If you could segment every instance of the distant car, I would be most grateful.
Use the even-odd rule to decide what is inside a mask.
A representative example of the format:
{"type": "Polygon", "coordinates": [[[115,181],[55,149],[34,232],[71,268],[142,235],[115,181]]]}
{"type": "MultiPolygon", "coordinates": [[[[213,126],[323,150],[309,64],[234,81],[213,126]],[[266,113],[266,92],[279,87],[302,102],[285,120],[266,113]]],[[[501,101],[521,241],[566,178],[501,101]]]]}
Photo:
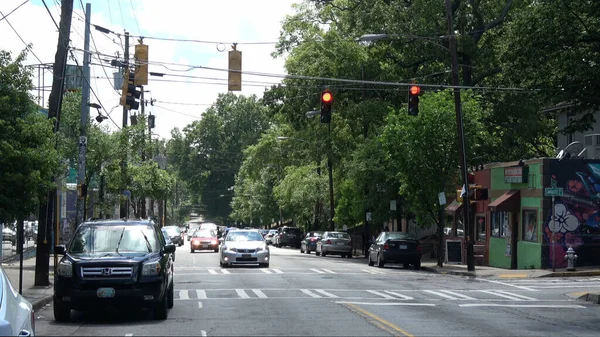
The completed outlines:
{"type": "MultiPolygon", "coordinates": [[[[172,244],[174,245],[169,236],[168,232],[163,228],[162,227],[161,231],[166,242],[166,244],[172,244]]],[[[174,263],[175,260],[175,255],[176,251],[175,250],[172,254],[172,259],[174,263]]]]}
{"type": "Polygon", "coordinates": [[[109,306],[132,310],[137,310],[144,307],[153,309],[155,319],[165,320],[168,315],[168,309],[174,306],[174,287],[172,255],[175,251],[175,245],[167,244],[159,227],[150,220],[101,220],[96,222],[85,222],[79,225],[68,245],[57,245],[54,250],[55,254],[63,255],[57,267],[54,285],[53,309],[55,321],[69,321],[71,310],[98,309],[109,306]]]}
{"type": "Polygon", "coordinates": [[[331,232],[327,231],[318,239],[315,251],[316,256],[337,255],[341,255],[341,257],[352,257],[352,243],[350,237],[347,233],[343,232],[331,232]]]}
{"type": "Polygon", "coordinates": [[[422,247],[419,241],[411,234],[404,232],[382,232],[376,239],[369,249],[367,258],[369,267],[375,265],[381,268],[387,263],[402,263],[404,268],[408,268],[412,264],[417,271],[421,267],[422,247]]]}
{"type": "Polygon", "coordinates": [[[11,243],[12,245],[16,245],[17,235],[16,231],[12,229],[9,227],[4,227],[2,233],[2,241],[7,241],[11,243]]]}
{"type": "Polygon", "coordinates": [[[217,232],[210,230],[206,230],[200,229],[193,234],[190,245],[190,252],[193,253],[197,250],[211,250],[215,252],[219,252],[219,241],[217,237],[217,232]]]}
{"type": "Polygon", "coordinates": [[[262,267],[268,267],[270,260],[270,250],[261,234],[256,230],[238,230],[229,232],[220,248],[220,267],[227,267],[234,264],[257,264],[262,267]]]}
{"type": "Polygon", "coordinates": [[[318,240],[323,234],[323,232],[309,232],[302,241],[301,243],[300,252],[310,254],[311,251],[316,251],[316,248],[318,240]]]}
{"type": "Polygon", "coordinates": [[[168,233],[169,237],[173,244],[180,246],[184,245],[184,240],[179,227],[175,226],[166,226],[161,229],[163,229],[168,233]]]}
{"type": "Polygon", "coordinates": [[[277,247],[291,246],[295,248],[300,248],[301,242],[303,238],[302,232],[299,228],[295,227],[284,226],[278,229],[278,234],[275,239],[274,245],[277,247]]]}
{"type": "Polygon", "coordinates": [[[269,230],[269,232],[264,236],[265,242],[266,240],[267,245],[269,245],[273,243],[273,239],[277,233],[277,230],[269,230]]]}
{"type": "Polygon", "coordinates": [[[23,297],[15,290],[2,267],[0,267],[0,336],[35,336],[35,317],[32,304],[23,297]]]}

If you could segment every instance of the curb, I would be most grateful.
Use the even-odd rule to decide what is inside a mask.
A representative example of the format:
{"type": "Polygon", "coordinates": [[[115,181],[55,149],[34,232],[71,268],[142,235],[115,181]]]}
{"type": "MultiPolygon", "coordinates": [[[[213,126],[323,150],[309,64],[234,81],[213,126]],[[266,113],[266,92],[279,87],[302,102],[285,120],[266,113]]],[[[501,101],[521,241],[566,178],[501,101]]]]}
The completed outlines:
{"type": "Polygon", "coordinates": [[[578,298],[580,300],[589,302],[597,304],[600,304],[600,293],[588,293],[584,295],[583,295],[578,298]]]}
{"type": "MultiPolygon", "coordinates": [[[[36,256],[36,247],[28,247],[30,248],[26,248],[23,252],[23,260],[26,260],[36,256]]],[[[20,254],[14,254],[16,255],[11,255],[3,258],[2,263],[10,263],[14,262],[19,261],[20,257],[20,254]]]]}
{"type": "Polygon", "coordinates": [[[538,276],[541,277],[568,277],[589,276],[598,276],[600,275],[600,271],[580,271],[560,272],[555,272],[544,275],[538,276]]]}
{"type": "Polygon", "coordinates": [[[52,302],[53,298],[53,295],[48,295],[48,296],[38,299],[32,302],[32,305],[34,312],[38,312],[44,307],[48,304],[52,302]]]}
{"type": "Polygon", "coordinates": [[[435,268],[423,266],[421,266],[420,270],[439,274],[446,275],[452,275],[463,276],[472,277],[476,277],[478,276],[474,273],[470,272],[454,271],[440,271],[435,268]]]}

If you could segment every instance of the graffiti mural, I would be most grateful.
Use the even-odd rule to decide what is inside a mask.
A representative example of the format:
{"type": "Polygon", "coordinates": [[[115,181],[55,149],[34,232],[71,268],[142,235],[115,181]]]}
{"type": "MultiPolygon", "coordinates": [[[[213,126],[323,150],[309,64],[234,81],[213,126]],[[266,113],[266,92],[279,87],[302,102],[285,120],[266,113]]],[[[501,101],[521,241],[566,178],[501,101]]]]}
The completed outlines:
{"type": "Polygon", "coordinates": [[[576,265],[600,265],[600,161],[578,160],[557,161],[557,160],[550,163],[551,178],[557,187],[562,187],[564,192],[562,197],[557,197],[553,211],[548,212],[544,225],[544,243],[548,249],[545,250],[544,258],[547,262],[547,266],[552,267],[553,257],[556,261],[556,267],[566,267],[565,255],[568,248],[572,247],[579,257],[576,265]],[[552,250],[552,239],[556,242],[555,257],[552,250]]]}

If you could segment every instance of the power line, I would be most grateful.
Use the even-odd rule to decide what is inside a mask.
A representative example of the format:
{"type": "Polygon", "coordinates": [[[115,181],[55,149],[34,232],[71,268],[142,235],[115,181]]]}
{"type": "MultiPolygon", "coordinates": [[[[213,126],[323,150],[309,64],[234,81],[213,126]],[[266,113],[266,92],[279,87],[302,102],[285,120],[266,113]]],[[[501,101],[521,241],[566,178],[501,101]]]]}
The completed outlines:
{"type": "Polygon", "coordinates": [[[18,6],[7,14],[5,15],[2,14],[3,16],[0,20],[1,21],[6,18],[21,7],[29,1],[30,0],[26,0],[18,6]]]}
{"type": "Polygon", "coordinates": [[[133,5],[132,0],[129,0],[129,2],[131,6],[132,11],[134,19],[135,20],[139,35],[140,33],[141,35],[141,31],[137,17],[135,13],[136,13],[133,5]]]}
{"type": "Polygon", "coordinates": [[[155,104],[154,106],[159,108],[164,109],[171,112],[186,116],[200,120],[201,118],[200,116],[196,116],[189,114],[181,112],[167,108],[163,106],[157,105],[155,104]]]}
{"type": "Polygon", "coordinates": [[[41,63],[43,63],[40,59],[34,52],[32,49],[30,44],[27,44],[18,32],[12,25],[8,20],[7,17],[9,15],[4,15],[0,10],[0,15],[3,15],[3,19],[5,19],[7,23],[14,32],[25,45],[27,50],[31,52],[34,57],[41,63]]]}

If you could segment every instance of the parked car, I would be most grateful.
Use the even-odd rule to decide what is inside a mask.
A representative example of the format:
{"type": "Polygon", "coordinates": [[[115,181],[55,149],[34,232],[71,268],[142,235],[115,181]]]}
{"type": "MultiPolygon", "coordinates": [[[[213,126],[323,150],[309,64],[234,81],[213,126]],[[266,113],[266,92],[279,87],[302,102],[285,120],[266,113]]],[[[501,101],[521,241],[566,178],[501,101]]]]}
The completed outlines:
{"type": "Polygon", "coordinates": [[[176,226],[166,226],[161,229],[163,229],[167,232],[169,237],[173,244],[180,246],[184,245],[184,241],[180,228],[176,226]]]}
{"type": "Polygon", "coordinates": [[[16,245],[17,235],[16,231],[5,225],[5,226],[2,231],[2,241],[7,241],[11,243],[12,245],[16,245]]]}
{"type": "Polygon", "coordinates": [[[422,247],[419,241],[412,234],[404,232],[382,232],[376,239],[369,249],[367,258],[369,267],[375,265],[381,268],[387,263],[402,263],[404,268],[408,268],[411,263],[417,271],[421,267],[422,247]]]}
{"type": "Polygon", "coordinates": [[[220,247],[220,267],[227,267],[234,264],[257,264],[262,267],[268,267],[270,260],[270,251],[262,236],[257,230],[237,230],[235,231],[231,231],[226,237],[220,247]]]}
{"type": "Polygon", "coordinates": [[[273,243],[273,239],[277,233],[277,230],[269,230],[269,232],[264,236],[265,240],[265,242],[269,245],[273,243]]]}
{"type": "Polygon", "coordinates": [[[0,336],[35,336],[35,316],[32,304],[23,297],[15,290],[2,267],[0,267],[0,336]]]}
{"type": "Polygon", "coordinates": [[[200,229],[193,234],[190,245],[190,252],[193,253],[197,250],[211,250],[215,252],[219,252],[219,241],[217,237],[217,232],[210,230],[206,230],[200,229]]]}
{"type": "Polygon", "coordinates": [[[165,320],[168,315],[168,309],[173,307],[174,297],[173,263],[172,256],[176,247],[172,244],[167,244],[159,227],[149,220],[102,220],[95,222],[85,222],[79,225],[68,245],[57,245],[54,250],[56,254],[64,255],[59,262],[55,279],[53,305],[55,321],[69,321],[71,310],[96,309],[109,306],[131,310],[147,307],[153,310],[155,319],[165,320]]]}
{"type": "Polygon", "coordinates": [[[277,247],[291,246],[295,248],[300,248],[301,243],[302,239],[302,232],[299,228],[295,227],[283,226],[278,229],[278,234],[276,237],[274,244],[277,247]]]}
{"type": "MultiPolygon", "coordinates": [[[[161,230],[162,233],[164,238],[167,245],[169,244],[173,244],[174,245],[169,236],[168,232],[163,228],[161,230]]],[[[176,249],[172,254],[172,258],[173,262],[175,261],[175,257],[176,249]]]]}
{"type": "Polygon", "coordinates": [[[315,252],[316,256],[337,255],[341,255],[341,257],[352,257],[352,243],[350,237],[347,233],[343,232],[332,232],[326,231],[317,241],[315,252]]]}
{"type": "Polygon", "coordinates": [[[301,243],[300,252],[302,253],[306,252],[308,255],[312,251],[316,251],[316,247],[318,240],[323,234],[323,232],[318,231],[320,232],[311,232],[307,233],[305,237],[302,241],[301,243]]]}

